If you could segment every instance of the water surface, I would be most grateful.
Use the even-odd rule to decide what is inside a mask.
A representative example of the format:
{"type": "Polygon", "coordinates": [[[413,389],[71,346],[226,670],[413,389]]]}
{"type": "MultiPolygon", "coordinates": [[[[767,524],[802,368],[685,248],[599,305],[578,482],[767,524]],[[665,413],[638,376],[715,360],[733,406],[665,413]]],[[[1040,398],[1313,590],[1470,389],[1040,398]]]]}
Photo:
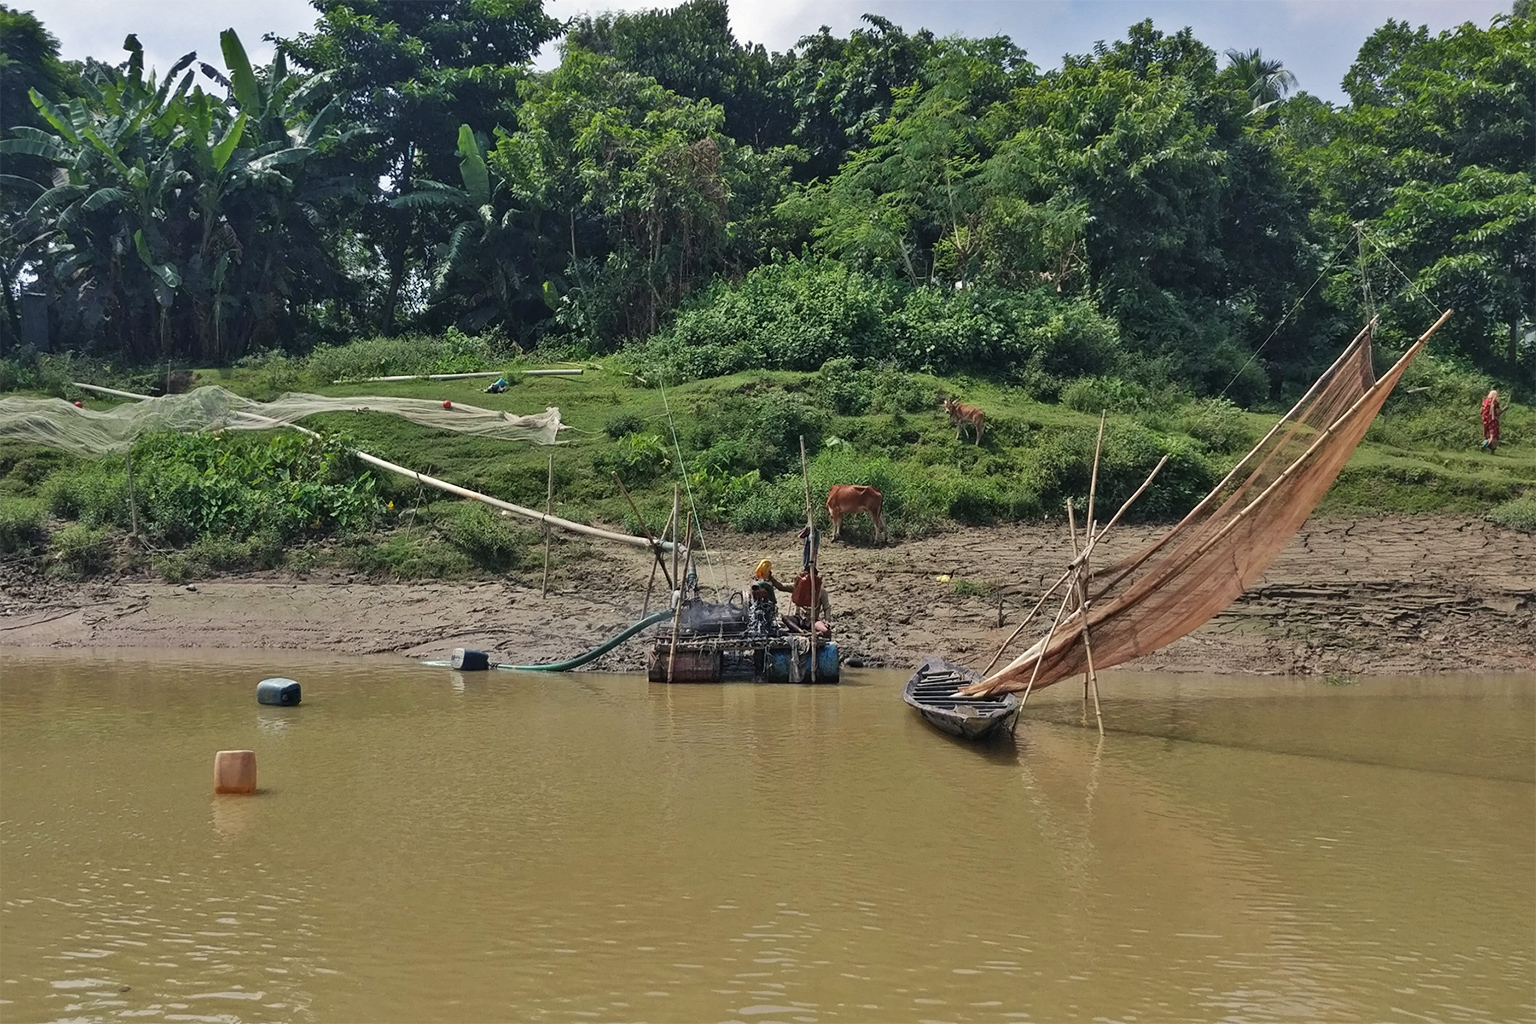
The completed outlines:
{"type": "Polygon", "coordinates": [[[1081,689],[1066,683],[1035,696],[1014,742],[979,749],[936,733],[898,700],[902,674],[848,671],[842,687],[650,685],[641,676],[461,674],[379,658],[341,660],[278,654],[107,655],[9,651],[0,665],[0,1020],[651,1021],[1465,1020],[1536,1019],[1536,678],[1502,677],[1374,680],[1339,688],[1306,681],[1111,674],[1104,681],[1107,739],[1084,727],[1081,689]],[[210,765],[218,748],[256,749],[261,793],[215,798],[210,765]],[[300,708],[258,707],[253,688],[267,674],[298,677],[306,695],[300,708]]]}

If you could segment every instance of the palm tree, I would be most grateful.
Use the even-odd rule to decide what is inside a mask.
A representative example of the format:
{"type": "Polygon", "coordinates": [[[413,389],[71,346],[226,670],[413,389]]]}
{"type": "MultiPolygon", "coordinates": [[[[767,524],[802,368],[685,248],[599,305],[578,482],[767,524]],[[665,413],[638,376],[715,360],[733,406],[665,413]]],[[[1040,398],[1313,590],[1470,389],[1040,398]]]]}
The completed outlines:
{"type": "Polygon", "coordinates": [[[1229,62],[1228,69],[1245,87],[1252,103],[1251,113],[1258,114],[1266,110],[1281,99],[1297,85],[1297,79],[1280,61],[1264,58],[1258,48],[1246,52],[1228,48],[1225,54],[1229,62]]]}

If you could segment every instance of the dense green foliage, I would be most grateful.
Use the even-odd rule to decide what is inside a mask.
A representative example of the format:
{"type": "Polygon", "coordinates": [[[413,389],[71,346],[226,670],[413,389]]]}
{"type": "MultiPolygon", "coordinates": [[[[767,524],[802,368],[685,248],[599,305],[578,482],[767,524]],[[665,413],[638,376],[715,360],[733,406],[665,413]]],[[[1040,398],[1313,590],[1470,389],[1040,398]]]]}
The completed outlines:
{"type": "Polygon", "coordinates": [[[979,373],[1048,397],[1078,376],[1106,376],[1253,403],[1281,399],[1314,376],[1350,329],[1379,310],[1389,349],[1421,329],[1433,304],[1458,310],[1435,349],[1522,387],[1536,379],[1536,34],[1529,8],[1435,35],[1392,20],[1366,40],[1344,83],[1351,102],[1338,108],[1309,96],[1275,56],[1255,49],[1217,54],[1186,29],[1169,35],[1146,21],[1045,73],[1007,38],[938,38],[871,15],[845,37],[822,29],[781,54],[735,39],[724,0],[554,22],[538,0],[317,0],[314,30],[282,41],[269,67],[252,67],[233,31],[222,37],[222,71],[189,55],[157,80],[131,35],[123,64],[66,65],[38,19],[0,6],[0,252],[9,280],[0,342],[15,343],[22,285],[45,292],[57,343],[114,362],[227,362],[267,348],[293,352],[373,334],[492,333],[524,347],[599,353],[644,343],[670,380],[759,368],[817,369],[828,357],[913,371],[979,373]],[[530,57],[563,33],[561,65],[535,73],[530,57]]]}
{"type": "MultiPolygon", "coordinates": [[[[870,483],[882,489],[890,534],[899,540],[958,523],[979,524],[1058,517],[1065,498],[1086,496],[1100,409],[1110,409],[1098,494],[1111,506],[1125,498],[1164,453],[1171,461],[1134,510],[1133,519],[1165,520],[1185,513],[1274,420],[1231,403],[1109,375],[1077,378],[1062,388],[1057,402],[1037,402],[1024,387],[831,360],[815,372],[753,370],[662,388],[643,386],[623,356],[586,364],[580,377],[522,377],[503,395],[484,394],[484,380],[333,383],[374,370],[454,370],[468,361],[514,371],[531,363],[461,335],[435,339],[376,339],[303,357],[269,357],[220,371],[200,371],[196,383],[216,383],[256,397],[291,388],[342,395],[391,394],[522,412],[558,405],[571,428],[556,450],[425,429],[385,415],[330,414],[306,422],[332,440],[323,444],[282,433],[149,438],[134,449],[141,550],[123,542],[129,519],[123,459],[86,460],[20,445],[0,446],[0,558],[36,559],[49,572],[72,576],[143,563],[174,580],[235,568],[336,568],[398,578],[536,572],[543,566],[533,526],[361,466],[343,454],[343,443],[507,500],[542,509],[552,451],[557,515],[638,532],[641,525],[612,482],[622,478],[653,531],[668,518],[673,486],[680,483],[712,533],[718,523],[745,531],[781,531],[786,545],[806,512],[798,443],[805,437],[810,485],[819,500],[832,483],[870,483]],[[937,403],[941,393],[979,404],[989,413],[984,443],[961,440],[937,403]]],[[[1522,529],[1536,485],[1536,419],[1527,405],[1510,405],[1498,453],[1478,452],[1477,402],[1490,381],[1427,357],[1416,363],[1323,505],[1328,510],[1483,513],[1522,529]]],[[[58,380],[58,370],[45,357],[29,368],[35,380],[58,380]]],[[[854,544],[870,541],[869,523],[857,518],[845,526],[854,544]]],[[[556,547],[555,570],[578,556],[564,543],[556,547]]]]}
{"type": "MultiPolygon", "coordinates": [[[[823,29],[780,54],[734,38],[724,0],[555,22],[539,0],[313,0],[319,19],[260,68],[228,30],[216,66],[189,54],[158,76],[131,35],[121,64],[60,62],[57,42],[36,18],[0,5],[0,389],[73,396],[71,379],[173,389],[219,365],[218,382],[259,398],[290,390],[408,394],[524,411],[556,404],[579,430],[555,463],[561,513],[639,528],[611,481],[622,478],[655,528],[681,479],[707,519],[749,531],[790,528],[805,516],[798,443],[805,438],[811,487],[867,482],[881,487],[894,536],[915,535],[943,523],[1041,518],[1086,488],[1098,411],[1111,410],[1100,494],[1120,501],[1164,453],[1171,462],[1136,514],[1175,516],[1207,490],[1268,423],[1254,412],[1292,399],[1373,314],[1384,358],[1449,306],[1457,313],[1412,371],[1327,500],[1330,508],[1484,511],[1521,530],[1531,524],[1530,408],[1509,404],[1499,453],[1476,453],[1476,406],[1489,386],[1536,387],[1536,28],[1525,0],[1511,14],[1437,34],[1391,20],[1363,43],[1338,108],[1308,95],[1275,55],[1255,49],[1217,54],[1187,30],[1165,34],[1148,21],[1044,73],[1008,38],[938,38],[871,15],[844,37],[823,29]],[[588,360],[583,378],[513,380],[506,395],[485,396],[480,383],[355,385],[366,376],[493,369],[566,358],[588,360]],[[54,355],[20,349],[22,290],[43,294],[54,355]],[[984,405],[986,443],[961,442],[937,405],[944,394],[984,405]],[[534,72],[530,57],[563,34],[559,67],[534,72]]],[[[359,471],[338,439],[527,505],[544,501],[546,453],[365,416],[315,424],[335,440],[319,444],[290,437],[148,437],[134,451],[142,550],[121,543],[129,523],[123,463],[0,449],[0,552],[75,577],[147,557],[173,580],[234,567],[334,565],[380,574],[435,576],[532,566],[532,533],[478,507],[431,501],[420,489],[359,471]]]]}

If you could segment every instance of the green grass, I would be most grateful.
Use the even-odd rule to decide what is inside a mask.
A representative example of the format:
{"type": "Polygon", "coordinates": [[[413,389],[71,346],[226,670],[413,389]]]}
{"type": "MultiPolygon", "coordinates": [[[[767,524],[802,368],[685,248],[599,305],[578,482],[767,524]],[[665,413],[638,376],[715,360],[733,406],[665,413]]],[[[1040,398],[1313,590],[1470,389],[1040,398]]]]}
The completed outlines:
{"type": "MultiPolygon", "coordinates": [[[[313,417],[305,424],[390,461],[529,507],[543,509],[552,455],[556,514],[638,533],[641,524],[612,481],[620,474],[651,530],[659,530],[670,510],[674,485],[685,484],[707,520],[742,530],[791,529],[804,518],[798,437],[804,435],[815,503],[833,483],[868,483],[881,487],[892,537],[917,536],[950,525],[1056,517],[1068,496],[1084,506],[1101,401],[1118,396],[1128,408],[1108,415],[1098,507],[1116,508],[1165,452],[1173,458],[1135,510],[1141,519],[1170,520],[1182,515],[1273,422],[1273,415],[1240,411],[1228,403],[1151,393],[1108,379],[1068,386],[1061,404],[1042,403],[1003,383],[831,366],[821,373],[751,371],[660,390],[641,383],[647,368],[616,357],[587,364],[579,377],[525,377],[514,372],[504,395],[485,394],[486,380],[330,383],[341,370],[513,370],[540,364],[452,338],[419,353],[398,341],[368,342],[302,360],[272,357],[194,374],[193,384],[217,384],[256,398],[291,389],[347,396],[394,395],[529,414],[557,405],[568,428],[555,447],[515,444],[423,428],[385,414],[349,413],[313,417]],[[952,395],[987,411],[985,441],[960,440],[939,406],[940,394],[952,395]]],[[[187,495],[193,484],[175,472],[174,444],[162,444],[165,467],[146,464],[140,476],[142,526],[164,551],[152,561],[167,578],[189,578],[232,569],[342,567],[390,578],[533,573],[540,564],[536,530],[385,473],[371,491],[331,491],[322,515],[301,522],[263,497],[260,467],[286,460],[328,466],[325,487],[345,488],[334,464],[255,434],[206,442],[255,466],[213,521],[187,495]]],[[[1455,512],[1526,523],[1536,483],[1536,414],[1527,406],[1510,406],[1499,451],[1480,452],[1476,392],[1482,382],[1436,368],[1421,392],[1395,395],[1321,506],[1324,512],[1455,512]]],[[[126,481],[120,458],[90,460],[0,441],[0,555],[52,550],[57,572],[87,575],[113,566],[102,537],[126,531],[126,481]]],[[[846,527],[853,540],[869,539],[871,527],[861,518],[846,527]]]]}

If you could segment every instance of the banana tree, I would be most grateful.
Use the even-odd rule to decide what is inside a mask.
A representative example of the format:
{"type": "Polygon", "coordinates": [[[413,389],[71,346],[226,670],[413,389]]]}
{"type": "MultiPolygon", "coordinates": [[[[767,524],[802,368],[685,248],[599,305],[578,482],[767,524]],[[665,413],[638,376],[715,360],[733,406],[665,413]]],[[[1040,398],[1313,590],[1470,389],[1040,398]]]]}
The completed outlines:
{"type": "Polygon", "coordinates": [[[526,298],[526,255],[529,249],[519,210],[510,204],[510,193],[498,174],[494,179],[485,152],[468,124],[460,126],[458,141],[461,187],[426,179],[417,179],[414,190],[392,200],[395,209],[449,211],[461,218],[445,242],[435,250],[431,282],[436,301],[448,301],[459,307],[459,319],[464,326],[478,329],[498,317],[503,323],[514,323],[517,303],[526,298]]]}

